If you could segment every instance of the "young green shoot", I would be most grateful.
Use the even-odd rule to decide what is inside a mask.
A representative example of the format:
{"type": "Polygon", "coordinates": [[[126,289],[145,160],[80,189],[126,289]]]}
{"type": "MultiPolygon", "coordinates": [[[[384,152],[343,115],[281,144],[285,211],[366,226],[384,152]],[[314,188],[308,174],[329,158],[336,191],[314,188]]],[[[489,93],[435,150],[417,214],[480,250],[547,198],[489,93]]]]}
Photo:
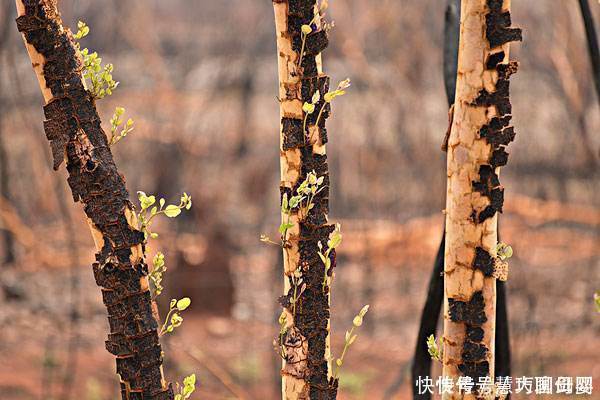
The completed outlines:
{"type": "Polygon", "coordinates": [[[335,360],[336,367],[335,371],[333,375],[334,379],[339,379],[340,370],[343,365],[346,354],[350,346],[354,343],[357,338],[357,334],[353,333],[363,324],[363,319],[369,309],[369,305],[365,305],[360,311],[353,319],[353,325],[350,331],[346,331],[345,336],[345,342],[343,350],[341,356],[335,360]]]}
{"type": "Polygon", "coordinates": [[[329,273],[331,266],[331,259],[330,255],[332,251],[340,245],[342,241],[341,228],[340,224],[337,223],[334,231],[330,236],[327,243],[327,248],[323,252],[323,246],[320,240],[318,243],[318,247],[319,249],[318,254],[325,267],[323,282],[323,292],[327,286],[329,273]]]}
{"type": "Polygon", "coordinates": [[[506,244],[502,242],[499,242],[496,249],[497,251],[497,256],[500,260],[505,261],[513,256],[513,250],[511,246],[506,244]]]}
{"type": "Polygon", "coordinates": [[[346,94],[346,90],[351,86],[351,81],[348,77],[346,80],[340,81],[336,89],[332,91],[327,92],[324,96],[324,102],[321,108],[317,117],[315,125],[318,126],[323,113],[328,103],[329,104],[337,97],[342,96],[346,94]]]}
{"type": "Polygon", "coordinates": [[[596,310],[599,314],[600,312],[600,291],[596,291],[594,295],[594,299],[596,310]]]}
{"type": "Polygon", "coordinates": [[[275,242],[263,233],[260,237],[260,240],[265,243],[279,245],[277,246],[288,247],[287,238],[287,231],[294,226],[291,217],[292,211],[297,209],[300,220],[305,218],[310,210],[314,208],[314,197],[326,187],[322,185],[324,181],[324,176],[318,177],[314,170],[307,174],[306,178],[298,187],[295,195],[288,199],[287,193],[283,194],[281,207],[282,217],[282,221],[278,230],[280,234],[280,243],[275,242]]]}
{"type": "Polygon", "coordinates": [[[305,288],[304,284],[300,289],[300,285],[302,281],[302,275],[300,270],[296,269],[292,275],[292,283],[294,291],[293,292],[293,296],[290,300],[292,307],[292,314],[295,319],[296,313],[296,307],[299,297],[303,292],[305,288]]]}
{"type": "Polygon", "coordinates": [[[85,86],[95,99],[101,99],[106,96],[110,96],[117,87],[119,82],[114,81],[112,74],[114,68],[112,64],[107,64],[102,67],[102,61],[97,52],[91,52],[86,47],[82,50],[78,41],[87,36],[90,31],[89,27],[83,22],[79,21],[77,25],[78,29],[77,33],[72,36],[76,40],[75,45],[81,56],[83,63],[83,69],[82,71],[85,82],[85,86]]]}
{"type": "Polygon", "coordinates": [[[163,324],[159,333],[159,336],[162,336],[168,333],[172,332],[182,324],[183,320],[180,313],[189,307],[191,300],[188,296],[178,300],[173,298],[170,303],[170,308],[168,313],[163,324]]]}
{"type": "Polygon", "coordinates": [[[147,195],[143,191],[138,191],[138,197],[140,204],[140,211],[137,215],[138,225],[138,229],[144,233],[146,239],[151,238],[157,238],[158,234],[150,230],[151,223],[156,216],[161,215],[171,218],[175,218],[181,213],[183,209],[188,210],[192,207],[192,198],[187,193],[183,193],[180,199],[180,203],[178,205],[172,204],[165,206],[165,199],[161,198],[156,206],[156,196],[152,195],[147,195]]]}
{"type": "Polygon", "coordinates": [[[191,394],[195,391],[196,387],[196,374],[192,374],[186,377],[185,377],[183,381],[183,385],[181,386],[177,382],[177,388],[179,393],[175,394],[174,400],[185,400],[190,398],[191,394]]]}
{"type": "Polygon", "coordinates": [[[278,344],[278,351],[279,355],[283,358],[285,358],[285,347],[283,344],[284,337],[288,329],[287,326],[287,311],[283,310],[278,320],[280,327],[278,338],[279,343],[278,344]]]}
{"type": "Polygon", "coordinates": [[[320,100],[320,93],[317,89],[313,95],[311,101],[312,102],[306,102],[304,103],[302,108],[305,113],[304,119],[303,122],[303,133],[306,134],[306,127],[308,116],[314,113],[316,105],[320,100]]]}
{"type": "Polygon", "coordinates": [[[164,259],[164,254],[160,252],[157,252],[152,261],[152,269],[149,273],[148,277],[152,285],[152,300],[154,300],[161,294],[164,289],[162,285],[163,275],[167,270],[164,259]]]}
{"type": "Polygon", "coordinates": [[[443,358],[443,346],[441,338],[437,340],[433,334],[428,337],[426,342],[429,355],[431,356],[432,360],[442,362],[443,358]]]}
{"type": "Polygon", "coordinates": [[[134,121],[129,117],[125,123],[122,117],[126,110],[122,107],[116,107],[115,111],[110,121],[111,127],[110,132],[109,145],[113,145],[128,135],[133,129],[134,121]],[[122,124],[123,126],[120,132],[116,132],[122,124]]]}
{"type": "MultiPolygon", "coordinates": [[[[316,22],[318,17],[321,19],[324,17],[326,9],[328,8],[328,0],[324,0],[320,3],[318,11],[314,16],[312,20],[307,24],[303,24],[301,27],[301,38],[302,42],[301,46],[300,55],[298,60],[297,67],[301,66],[305,48],[307,36],[313,32],[313,26],[316,22]]],[[[333,23],[326,26],[327,30],[331,29],[333,27],[333,23]]]]}

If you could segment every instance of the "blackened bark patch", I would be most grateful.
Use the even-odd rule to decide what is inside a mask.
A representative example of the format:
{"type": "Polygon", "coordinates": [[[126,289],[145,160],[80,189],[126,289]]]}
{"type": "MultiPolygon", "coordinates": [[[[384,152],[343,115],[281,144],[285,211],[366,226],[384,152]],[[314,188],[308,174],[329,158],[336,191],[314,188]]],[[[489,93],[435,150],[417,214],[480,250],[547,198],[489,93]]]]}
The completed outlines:
{"type": "Polygon", "coordinates": [[[480,342],[483,340],[484,336],[484,332],[482,328],[481,327],[477,327],[469,326],[466,331],[466,335],[467,339],[473,342],[480,342]]]}
{"type": "Polygon", "coordinates": [[[45,119],[44,128],[51,147],[56,170],[66,158],[69,185],[75,201],[83,203],[85,212],[95,228],[103,235],[104,246],[96,255],[96,261],[93,265],[94,275],[97,283],[102,289],[103,301],[107,309],[110,331],[106,345],[107,350],[117,357],[117,369],[122,381],[122,399],[152,400],[174,399],[172,387],[164,388],[161,369],[162,353],[157,331],[158,325],[154,316],[150,293],[147,287],[142,287],[141,282],[149,271],[143,259],[133,266],[131,248],[143,245],[144,234],[130,226],[126,217],[126,211],[131,209],[128,192],[115,164],[92,97],[85,89],[81,77],[81,62],[70,32],[63,28],[54,0],[24,0],[25,14],[17,19],[17,27],[24,35],[25,39],[45,60],[43,77],[54,98],[44,106],[45,119]]]}
{"type": "Polygon", "coordinates": [[[285,151],[300,147],[305,144],[305,136],[303,130],[303,121],[299,119],[289,118],[284,117],[282,120],[283,144],[283,150],[285,151]]]}
{"type": "MultiPolygon", "coordinates": [[[[480,180],[472,182],[473,190],[489,198],[490,204],[480,211],[473,210],[471,217],[474,223],[482,223],[486,220],[493,217],[498,212],[502,212],[504,198],[503,189],[499,188],[500,184],[495,169],[506,165],[508,161],[508,154],[505,146],[514,140],[515,136],[514,128],[510,124],[512,108],[509,98],[509,77],[517,71],[518,62],[501,63],[505,56],[504,52],[489,54],[486,64],[487,69],[495,69],[498,74],[495,91],[489,93],[486,89],[482,89],[472,104],[478,106],[495,107],[498,115],[491,118],[489,122],[480,128],[479,137],[484,139],[493,147],[488,161],[490,165],[481,165],[479,170],[480,180]]],[[[502,1],[496,2],[491,0],[487,3],[495,3],[489,8],[493,11],[502,7],[502,1]]],[[[494,23],[499,23],[497,19],[494,23]]]]}
{"type": "Polygon", "coordinates": [[[318,75],[318,70],[316,61],[314,57],[303,57],[301,65],[302,69],[302,76],[306,78],[311,77],[317,77],[318,75]]]}
{"type": "Polygon", "coordinates": [[[503,0],[488,0],[487,4],[490,11],[486,16],[486,38],[488,39],[491,48],[497,47],[509,42],[522,40],[522,31],[518,28],[510,28],[511,20],[510,11],[502,12],[503,0]]]}
{"type": "Polygon", "coordinates": [[[294,16],[304,16],[309,17],[308,21],[312,20],[312,14],[317,0],[288,0],[289,15],[294,16]]]}
{"type": "Polygon", "coordinates": [[[473,263],[473,267],[482,271],[485,276],[492,276],[494,269],[494,264],[492,256],[484,249],[481,247],[476,247],[475,255],[473,263]]]}
{"type": "Polygon", "coordinates": [[[490,198],[490,206],[495,210],[498,212],[502,212],[503,210],[504,194],[504,189],[502,188],[496,188],[491,191],[490,198]]]}
{"type": "Polygon", "coordinates": [[[495,148],[501,145],[507,145],[514,140],[515,136],[514,128],[507,125],[510,123],[511,116],[509,115],[501,118],[495,117],[491,119],[489,123],[485,125],[480,129],[479,136],[486,139],[487,143],[491,145],[495,148]]]}
{"type": "Polygon", "coordinates": [[[478,223],[482,223],[486,220],[493,217],[496,213],[496,210],[490,205],[488,205],[478,214],[477,219],[478,223]]]}
{"type": "MultiPolygon", "coordinates": [[[[489,364],[486,360],[488,355],[489,350],[486,345],[482,343],[484,338],[484,332],[481,327],[487,320],[485,313],[485,304],[482,291],[477,291],[473,295],[470,301],[466,302],[452,299],[448,299],[450,317],[453,322],[464,323],[466,331],[465,340],[461,354],[461,363],[457,366],[463,374],[472,377],[476,383],[480,377],[488,375],[489,371],[489,364]]],[[[485,251],[481,249],[483,251],[477,251],[480,258],[487,261],[487,257],[483,255],[485,251]]]]}
{"type": "Polygon", "coordinates": [[[485,360],[488,350],[486,346],[480,343],[476,343],[468,341],[466,341],[463,347],[462,356],[463,361],[467,363],[485,360]]]}
{"type": "Polygon", "coordinates": [[[306,36],[305,55],[316,55],[320,53],[327,47],[329,42],[327,33],[323,30],[314,32],[306,36]]]}
{"type": "Polygon", "coordinates": [[[449,309],[450,317],[453,322],[462,323],[473,326],[479,326],[486,322],[487,318],[485,314],[485,305],[482,291],[476,291],[473,295],[470,301],[466,302],[449,298],[449,309]]]}
{"type": "Polygon", "coordinates": [[[506,165],[508,161],[508,154],[503,146],[493,150],[490,160],[490,163],[493,168],[501,167],[506,165]]]}
{"type": "Polygon", "coordinates": [[[505,53],[502,51],[496,53],[490,54],[486,63],[486,69],[495,69],[497,65],[503,61],[505,57],[505,53]]]}
{"type": "MultiPolygon", "coordinates": [[[[326,274],[330,276],[335,265],[335,251],[331,252],[331,269],[325,272],[325,266],[318,255],[318,243],[326,244],[335,227],[327,222],[327,215],[329,211],[329,173],[326,154],[314,153],[310,131],[317,128],[321,144],[327,143],[326,121],[330,114],[330,104],[324,101],[325,94],[329,91],[329,77],[320,73],[317,67],[316,56],[328,46],[327,32],[312,24],[312,32],[305,37],[304,46],[302,44],[301,26],[314,20],[316,0],[288,0],[287,33],[292,43],[292,48],[300,59],[300,50],[304,47],[304,52],[298,73],[300,80],[300,101],[311,103],[315,92],[320,92],[320,99],[315,105],[315,111],[310,114],[304,114],[301,120],[283,119],[283,150],[300,149],[300,173],[294,188],[281,188],[282,197],[286,192],[290,196],[313,170],[318,177],[323,177],[322,190],[313,198],[313,206],[301,220],[298,241],[299,260],[298,265],[301,273],[299,293],[294,312],[291,302],[294,290],[294,283],[290,280],[291,290],[279,300],[282,306],[294,315],[294,328],[307,342],[306,367],[302,377],[308,385],[308,394],[310,399],[336,399],[338,382],[328,377],[328,363],[326,357],[326,347],[330,314],[329,303],[329,288],[322,285],[326,274]]],[[[288,99],[294,98],[288,94],[288,99]]]]}
{"type": "Polygon", "coordinates": [[[484,377],[489,375],[489,361],[484,361],[479,363],[462,363],[458,365],[458,369],[466,376],[468,376],[472,378],[474,382],[478,382],[480,377],[484,377]]]}

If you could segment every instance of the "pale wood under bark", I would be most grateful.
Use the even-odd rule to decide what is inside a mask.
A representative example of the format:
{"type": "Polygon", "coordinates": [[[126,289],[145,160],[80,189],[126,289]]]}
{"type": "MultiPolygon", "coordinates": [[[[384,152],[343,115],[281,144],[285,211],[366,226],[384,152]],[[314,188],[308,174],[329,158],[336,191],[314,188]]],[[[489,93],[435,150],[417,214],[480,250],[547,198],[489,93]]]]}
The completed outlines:
{"type": "MultiPolygon", "coordinates": [[[[498,75],[496,71],[486,69],[486,60],[491,51],[486,35],[486,15],[488,11],[486,0],[462,0],[458,68],[453,120],[448,144],[447,164],[446,241],[445,253],[444,341],[443,375],[452,378],[455,382],[462,375],[458,368],[465,339],[465,324],[451,321],[449,314],[449,298],[468,302],[476,291],[482,291],[487,319],[483,325],[484,337],[482,343],[488,348],[489,375],[494,378],[494,354],[496,295],[496,280],[492,277],[485,277],[481,271],[472,267],[476,247],[482,247],[492,255],[496,256],[497,236],[497,214],[481,223],[474,223],[472,216],[473,210],[482,210],[489,204],[489,200],[473,190],[472,182],[479,180],[479,166],[488,163],[493,148],[483,138],[479,138],[478,132],[496,113],[496,108],[472,105],[482,88],[494,93],[498,75]]],[[[443,399],[474,399],[476,395],[459,394],[455,389],[454,394],[444,394],[443,399]]],[[[504,44],[501,49],[505,52],[504,62],[508,61],[509,44],[504,44]]],[[[503,8],[509,10],[510,1],[506,0],[503,8]]]]}
{"type": "MultiPolygon", "coordinates": [[[[280,117],[286,118],[304,119],[304,113],[302,109],[303,101],[300,91],[303,74],[298,65],[300,54],[293,49],[292,38],[288,30],[289,4],[287,0],[274,0],[273,4],[274,8],[277,42],[279,87],[280,117]]],[[[309,352],[307,338],[302,337],[300,346],[294,347],[286,346],[286,351],[292,361],[288,362],[284,359],[282,363],[282,398],[290,400],[311,398],[309,393],[307,356],[309,352]]],[[[302,157],[300,148],[284,149],[284,136],[283,123],[280,127],[280,160],[281,178],[280,187],[293,191],[303,179],[302,172],[302,157]]],[[[286,239],[288,246],[283,250],[284,270],[284,294],[289,293],[291,286],[288,277],[300,268],[300,253],[299,249],[300,229],[300,219],[305,217],[295,213],[291,217],[291,221],[294,225],[288,230],[286,239]]],[[[308,140],[313,154],[326,155],[326,146],[321,141],[320,129],[317,125],[308,126],[309,136],[308,140]]],[[[325,359],[328,365],[327,379],[331,379],[330,342],[330,337],[327,333],[325,348],[325,359]]],[[[295,322],[292,313],[287,309],[283,309],[287,316],[287,328],[294,328],[295,322]]],[[[321,54],[314,56],[316,62],[318,75],[323,76],[321,54]]],[[[316,26],[320,27],[321,22],[317,14],[316,26]]],[[[318,15],[317,7],[318,1],[314,9],[318,15]]],[[[329,318],[326,324],[329,330],[329,318]]],[[[332,281],[329,277],[328,284],[332,281]]]]}

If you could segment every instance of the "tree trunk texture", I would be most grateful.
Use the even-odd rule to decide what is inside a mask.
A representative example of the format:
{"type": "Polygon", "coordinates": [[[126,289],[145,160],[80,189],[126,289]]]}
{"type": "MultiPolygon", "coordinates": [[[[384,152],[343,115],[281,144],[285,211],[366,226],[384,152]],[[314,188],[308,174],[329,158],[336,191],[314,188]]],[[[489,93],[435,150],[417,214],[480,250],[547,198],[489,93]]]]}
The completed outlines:
{"type": "MultiPolygon", "coordinates": [[[[287,194],[288,199],[309,173],[314,170],[319,177],[323,176],[325,189],[316,196],[314,208],[304,216],[292,214],[294,226],[288,231],[284,251],[284,296],[280,299],[286,313],[287,331],[283,344],[285,354],[282,371],[282,394],[284,399],[335,399],[337,391],[337,381],[332,378],[330,360],[329,330],[330,326],[329,289],[323,288],[324,266],[317,254],[319,241],[325,244],[335,227],[328,223],[329,176],[325,146],[327,139],[325,119],[329,114],[329,105],[323,102],[329,86],[329,77],[323,74],[320,53],[328,44],[327,33],[323,30],[318,16],[312,32],[307,36],[301,65],[297,66],[302,46],[301,25],[310,23],[317,12],[317,0],[273,0],[274,5],[277,39],[281,125],[280,135],[281,195],[287,194]],[[308,116],[306,131],[303,126],[305,115],[302,109],[303,102],[310,102],[313,94],[320,90],[320,100],[317,104],[316,110],[326,107],[322,117],[316,126],[317,112],[308,116]],[[294,291],[292,280],[294,273],[300,276],[301,286],[294,316],[291,301],[294,291]]],[[[332,268],[335,264],[335,252],[332,252],[332,268]]]]}
{"type": "Polygon", "coordinates": [[[102,289],[103,301],[107,308],[110,331],[106,345],[107,350],[116,357],[116,370],[120,377],[121,395],[124,400],[158,400],[174,398],[173,388],[163,379],[161,346],[159,342],[156,304],[152,302],[147,278],[148,268],[145,260],[144,235],[138,230],[135,215],[123,177],[118,172],[97,112],[94,99],[86,89],[81,74],[82,64],[71,33],[62,23],[55,0],[16,0],[18,16],[17,27],[22,34],[45,101],[44,110],[45,117],[44,128],[52,150],[55,171],[65,160],[68,173],[68,181],[75,202],[81,202],[97,249],[96,262],[92,265],[96,282],[102,289]]]}
{"type": "MultiPolygon", "coordinates": [[[[443,301],[444,293],[443,276],[444,262],[445,228],[434,264],[430,278],[426,300],[421,315],[420,323],[411,370],[413,400],[428,400],[432,397],[429,391],[420,394],[415,383],[421,377],[431,376],[431,357],[428,353],[426,342],[428,336],[437,334],[437,324],[443,301]]],[[[453,105],[455,93],[457,70],[458,49],[460,32],[460,0],[448,0],[445,13],[443,67],[445,89],[449,107],[453,105]]],[[[495,369],[498,376],[510,376],[511,372],[510,366],[511,362],[506,291],[505,282],[497,282],[496,345],[495,369]]]]}
{"type": "MultiPolygon", "coordinates": [[[[509,77],[517,70],[517,63],[509,61],[509,41],[521,40],[521,30],[510,27],[510,0],[462,0],[457,80],[454,113],[447,153],[447,173],[446,232],[444,276],[444,338],[443,375],[456,381],[462,375],[471,377],[476,384],[480,377],[490,376],[494,381],[494,368],[496,301],[496,280],[493,276],[497,242],[497,213],[502,211],[504,193],[498,177],[499,168],[507,163],[506,145],[514,139],[514,129],[510,127],[511,109],[509,98],[509,77]]],[[[443,399],[467,399],[480,397],[477,393],[463,394],[456,391],[444,394],[443,399]]]]}

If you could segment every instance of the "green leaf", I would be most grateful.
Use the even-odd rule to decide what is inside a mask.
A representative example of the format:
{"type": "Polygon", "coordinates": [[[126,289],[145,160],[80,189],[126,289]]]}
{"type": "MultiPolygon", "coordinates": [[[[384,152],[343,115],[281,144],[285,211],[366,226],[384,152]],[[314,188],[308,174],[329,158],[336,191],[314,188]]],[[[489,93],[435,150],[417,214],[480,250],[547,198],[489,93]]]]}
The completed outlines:
{"type": "Polygon", "coordinates": [[[315,105],[307,102],[305,102],[302,107],[302,110],[308,114],[312,114],[315,110],[315,105]]]}
{"type": "Polygon", "coordinates": [[[284,234],[287,230],[293,227],[295,225],[292,223],[282,223],[279,228],[279,232],[280,234],[284,234]]]}
{"type": "Polygon", "coordinates": [[[189,297],[185,297],[177,301],[176,305],[178,310],[181,311],[186,310],[184,309],[188,308],[191,303],[191,299],[189,297]]]}
{"type": "Polygon", "coordinates": [[[196,382],[196,375],[194,374],[192,374],[185,378],[184,379],[184,385],[189,386],[194,386],[196,382]]]}
{"type": "Polygon", "coordinates": [[[174,218],[178,216],[181,212],[181,210],[178,206],[174,205],[169,205],[165,208],[164,213],[165,215],[170,218],[174,218]]]}
{"type": "Polygon", "coordinates": [[[284,193],[282,200],[282,212],[285,213],[289,212],[289,205],[287,193],[284,193]]]}

